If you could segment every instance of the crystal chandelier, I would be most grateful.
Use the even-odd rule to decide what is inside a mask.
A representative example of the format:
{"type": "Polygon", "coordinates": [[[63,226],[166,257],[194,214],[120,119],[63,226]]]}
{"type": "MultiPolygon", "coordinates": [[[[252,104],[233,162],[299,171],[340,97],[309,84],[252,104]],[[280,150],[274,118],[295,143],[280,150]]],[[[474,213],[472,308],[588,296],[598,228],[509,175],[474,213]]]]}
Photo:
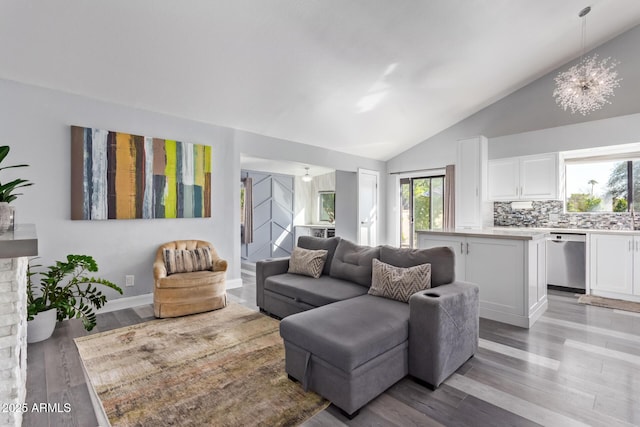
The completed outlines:
{"type": "Polygon", "coordinates": [[[579,112],[584,116],[593,111],[600,109],[604,105],[612,102],[608,99],[614,95],[614,89],[620,86],[618,74],[614,69],[619,63],[609,57],[598,62],[597,53],[587,58],[583,58],[585,49],[586,33],[586,16],[592,8],[587,7],[580,11],[579,16],[582,20],[582,53],[581,60],[578,64],[571,67],[566,71],[559,73],[555,79],[556,87],[553,93],[557,104],[565,110],[570,109],[572,114],[579,112]]]}

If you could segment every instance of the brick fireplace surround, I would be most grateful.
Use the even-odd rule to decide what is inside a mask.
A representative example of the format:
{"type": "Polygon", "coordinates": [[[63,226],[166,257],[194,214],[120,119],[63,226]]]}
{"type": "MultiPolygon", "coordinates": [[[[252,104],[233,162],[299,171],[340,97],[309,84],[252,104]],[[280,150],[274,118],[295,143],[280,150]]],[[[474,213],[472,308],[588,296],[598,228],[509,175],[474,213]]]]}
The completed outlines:
{"type": "Polygon", "coordinates": [[[37,255],[37,242],[35,226],[31,225],[18,225],[15,230],[0,234],[0,406],[0,426],[22,426],[22,413],[20,409],[25,402],[26,390],[27,343],[26,338],[27,329],[26,296],[26,277],[28,261],[28,257],[37,255]]]}

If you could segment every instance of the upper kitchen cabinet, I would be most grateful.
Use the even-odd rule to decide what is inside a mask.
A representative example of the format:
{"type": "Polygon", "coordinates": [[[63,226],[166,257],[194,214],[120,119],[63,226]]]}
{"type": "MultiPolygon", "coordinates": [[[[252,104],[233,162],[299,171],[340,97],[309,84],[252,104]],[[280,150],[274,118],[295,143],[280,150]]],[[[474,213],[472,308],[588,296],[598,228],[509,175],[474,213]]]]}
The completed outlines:
{"type": "Polygon", "coordinates": [[[456,228],[482,228],[482,201],[486,196],[483,184],[486,182],[483,177],[486,173],[487,157],[487,139],[482,136],[471,138],[458,141],[455,174],[455,224],[456,228]]]}
{"type": "Polygon", "coordinates": [[[488,161],[488,200],[503,200],[507,201],[518,200],[546,200],[558,198],[558,157],[556,152],[544,154],[492,160],[488,161]]]}

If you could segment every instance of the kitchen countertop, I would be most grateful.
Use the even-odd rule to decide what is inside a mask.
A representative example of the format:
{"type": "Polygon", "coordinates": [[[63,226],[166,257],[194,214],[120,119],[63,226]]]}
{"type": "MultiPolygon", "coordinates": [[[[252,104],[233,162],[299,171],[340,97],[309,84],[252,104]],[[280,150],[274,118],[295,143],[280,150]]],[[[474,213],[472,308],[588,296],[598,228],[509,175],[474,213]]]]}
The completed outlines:
{"type": "Polygon", "coordinates": [[[482,237],[487,238],[498,238],[514,240],[535,240],[543,238],[549,232],[536,229],[532,229],[508,227],[491,227],[493,228],[473,229],[458,229],[438,231],[433,230],[427,231],[417,231],[418,234],[424,234],[438,236],[482,237]]]}
{"type": "Polygon", "coordinates": [[[458,229],[438,231],[433,230],[427,231],[417,231],[417,233],[446,236],[476,237],[495,238],[518,240],[536,240],[544,237],[548,234],[559,233],[588,234],[596,233],[601,234],[632,235],[640,235],[640,230],[615,230],[593,229],[548,228],[512,227],[489,227],[481,229],[458,229]]]}

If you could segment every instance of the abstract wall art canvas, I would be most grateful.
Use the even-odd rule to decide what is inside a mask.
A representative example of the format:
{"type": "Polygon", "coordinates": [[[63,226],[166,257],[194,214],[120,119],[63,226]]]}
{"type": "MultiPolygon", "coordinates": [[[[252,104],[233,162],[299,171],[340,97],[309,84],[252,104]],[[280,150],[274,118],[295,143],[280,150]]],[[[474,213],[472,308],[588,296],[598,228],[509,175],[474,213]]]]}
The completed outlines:
{"type": "Polygon", "coordinates": [[[211,217],[211,150],[210,146],[129,134],[99,129],[71,126],[71,218],[77,220],[177,218],[188,218],[211,217]]]}

